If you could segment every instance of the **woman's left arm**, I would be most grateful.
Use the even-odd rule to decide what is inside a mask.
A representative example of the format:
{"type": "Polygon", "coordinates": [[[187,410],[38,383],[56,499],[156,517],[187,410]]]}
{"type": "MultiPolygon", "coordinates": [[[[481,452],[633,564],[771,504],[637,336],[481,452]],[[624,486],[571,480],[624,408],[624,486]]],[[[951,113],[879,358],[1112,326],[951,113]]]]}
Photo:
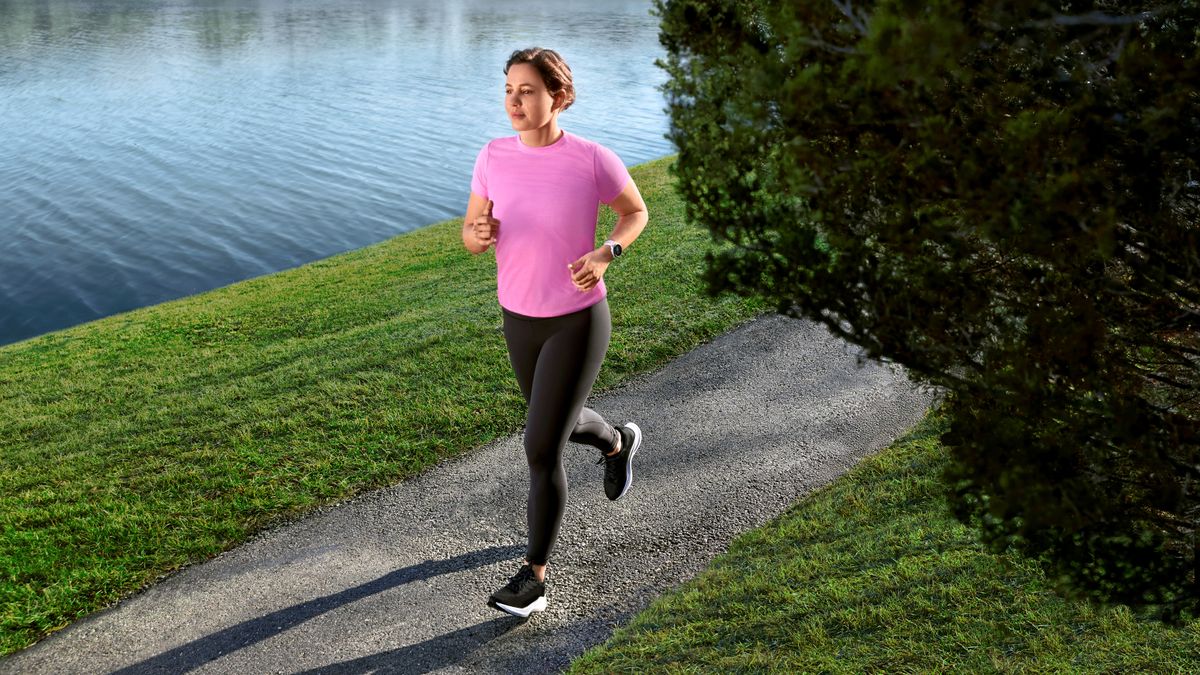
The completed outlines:
{"type": "MultiPolygon", "coordinates": [[[[630,177],[621,193],[608,204],[618,215],[618,220],[609,238],[620,243],[622,250],[627,249],[642,232],[648,221],[648,212],[644,201],[633,179],[630,177]]],[[[573,282],[580,291],[590,291],[602,278],[608,266],[614,260],[608,246],[602,246],[571,263],[569,267],[573,282]]]]}
{"type": "MultiPolygon", "coordinates": [[[[648,221],[648,215],[647,208],[634,180],[630,177],[621,193],[608,204],[618,214],[619,218],[609,238],[618,242],[623,250],[627,249],[642,232],[648,221]]],[[[612,261],[611,251],[606,256],[612,261]]],[[[606,252],[608,247],[600,247],[606,252]]]]}

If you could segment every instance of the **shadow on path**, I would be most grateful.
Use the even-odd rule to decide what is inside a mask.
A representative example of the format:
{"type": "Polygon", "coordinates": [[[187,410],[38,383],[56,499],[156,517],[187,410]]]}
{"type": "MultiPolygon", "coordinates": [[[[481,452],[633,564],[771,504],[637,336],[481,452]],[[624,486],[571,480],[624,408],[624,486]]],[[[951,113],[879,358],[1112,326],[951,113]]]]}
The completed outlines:
{"type": "MultiPolygon", "coordinates": [[[[114,671],[120,674],[136,674],[160,672],[187,672],[213,660],[264,640],[329,611],[381,592],[412,582],[500,562],[524,555],[525,546],[511,545],[491,547],[442,560],[429,561],[396,570],[370,582],[329,595],[318,598],[231,626],[211,635],[196,640],[130,666],[114,671]]],[[[518,623],[502,619],[456,631],[397,651],[419,650],[431,654],[443,647],[483,629],[488,633],[495,632],[494,626],[518,623]]],[[[348,666],[346,672],[356,672],[355,668],[348,666]]],[[[399,656],[388,656],[390,660],[399,656]]]]}
{"type": "Polygon", "coordinates": [[[516,616],[505,616],[444,634],[419,643],[372,655],[298,673],[296,675],[351,675],[360,673],[403,674],[428,672],[460,662],[480,647],[526,621],[516,616]]]}

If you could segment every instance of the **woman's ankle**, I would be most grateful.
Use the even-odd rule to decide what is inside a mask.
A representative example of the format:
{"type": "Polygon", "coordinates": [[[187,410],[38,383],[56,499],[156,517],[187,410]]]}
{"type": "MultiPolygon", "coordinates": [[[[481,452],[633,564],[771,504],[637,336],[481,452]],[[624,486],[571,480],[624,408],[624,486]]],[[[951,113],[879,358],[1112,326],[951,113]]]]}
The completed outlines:
{"type": "Polygon", "coordinates": [[[621,445],[622,437],[619,431],[617,431],[616,436],[616,440],[615,444],[611,450],[606,454],[610,456],[617,454],[621,450],[621,445]]]}
{"type": "Polygon", "coordinates": [[[546,568],[548,563],[544,564],[536,564],[529,562],[530,566],[534,573],[536,578],[540,581],[544,581],[545,577],[546,568]]]}

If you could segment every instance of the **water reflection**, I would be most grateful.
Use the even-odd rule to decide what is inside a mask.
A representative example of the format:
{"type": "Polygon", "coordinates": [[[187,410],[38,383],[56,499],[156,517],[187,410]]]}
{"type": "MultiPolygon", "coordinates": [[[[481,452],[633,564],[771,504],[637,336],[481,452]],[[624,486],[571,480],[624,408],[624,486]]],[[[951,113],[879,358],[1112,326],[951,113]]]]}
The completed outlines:
{"type": "Polygon", "coordinates": [[[248,278],[365,245],[427,223],[462,214],[475,152],[487,139],[513,133],[503,113],[503,63],[513,49],[539,44],[561,50],[574,70],[579,100],[561,118],[562,127],[611,146],[629,165],[671,153],[655,58],[662,57],[650,1],[387,0],[350,2],[291,0],[183,2],[81,1],[0,2],[0,203],[0,343],[248,278]]]}
{"type": "Polygon", "coordinates": [[[498,34],[508,39],[551,34],[561,38],[588,38],[576,31],[600,32],[607,37],[645,37],[657,27],[647,13],[652,3],[640,1],[498,0],[459,1],[395,0],[391,2],[309,0],[305,1],[151,2],[120,0],[110,2],[55,0],[28,1],[0,0],[0,44],[7,59],[22,50],[69,48],[94,39],[116,48],[126,44],[167,43],[176,49],[194,46],[206,51],[220,52],[255,47],[285,46],[288,50],[351,43],[357,46],[389,46],[400,38],[439,48],[471,47],[485,42],[498,34]]]}

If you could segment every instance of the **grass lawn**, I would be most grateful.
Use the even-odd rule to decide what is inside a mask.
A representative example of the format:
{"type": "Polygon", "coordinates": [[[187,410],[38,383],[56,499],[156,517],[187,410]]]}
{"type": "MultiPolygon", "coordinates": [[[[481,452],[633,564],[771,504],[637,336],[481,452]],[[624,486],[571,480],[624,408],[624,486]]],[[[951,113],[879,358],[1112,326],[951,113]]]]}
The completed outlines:
{"type": "Polygon", "coordinates": [[[941,498],[938,477],[947,454],[936,440],[945,421],[934,412],[905,438],[883,452],[864,460],[839,480],[798,503],[767,525],[741,535],[706,571],[656,601],[606,642],[576,660],[570,673],[653,672],[1137,672],[1200,673],[1200,621],[1178,629],[1136,619],[1123,607],[1101,609],[1055,597],[1040,571],[1026,559],[984,553],[973,534],[950,516],[941,498]]]}
{"type": "MultiPolygon", "coordinates": [[[[460,244],[460,218],[432,225],[365,248],[186,298],[126,313],[0,348],[0,607],[0,655],[11,653],[183,566],[207,559],[264,529],[359,492],[394,483],[439,461],[519,430],[525,408],[505,350],[495,292],[495,261],[490,252],[473,258],[460,244]]],[[[652,214],[644,234],[606,274],[614,326],[610,353],[595,390],[607,390],[631,375],[651,370],[765,310],[762,304],[729,297],[714,301],[704,295],[698,277],[709,242],[707,231],[685,225],[666,157],[631,169],[652,214]]],[[[616,220],[604,207],[599,232],[602,241],[616,220]]]]}

